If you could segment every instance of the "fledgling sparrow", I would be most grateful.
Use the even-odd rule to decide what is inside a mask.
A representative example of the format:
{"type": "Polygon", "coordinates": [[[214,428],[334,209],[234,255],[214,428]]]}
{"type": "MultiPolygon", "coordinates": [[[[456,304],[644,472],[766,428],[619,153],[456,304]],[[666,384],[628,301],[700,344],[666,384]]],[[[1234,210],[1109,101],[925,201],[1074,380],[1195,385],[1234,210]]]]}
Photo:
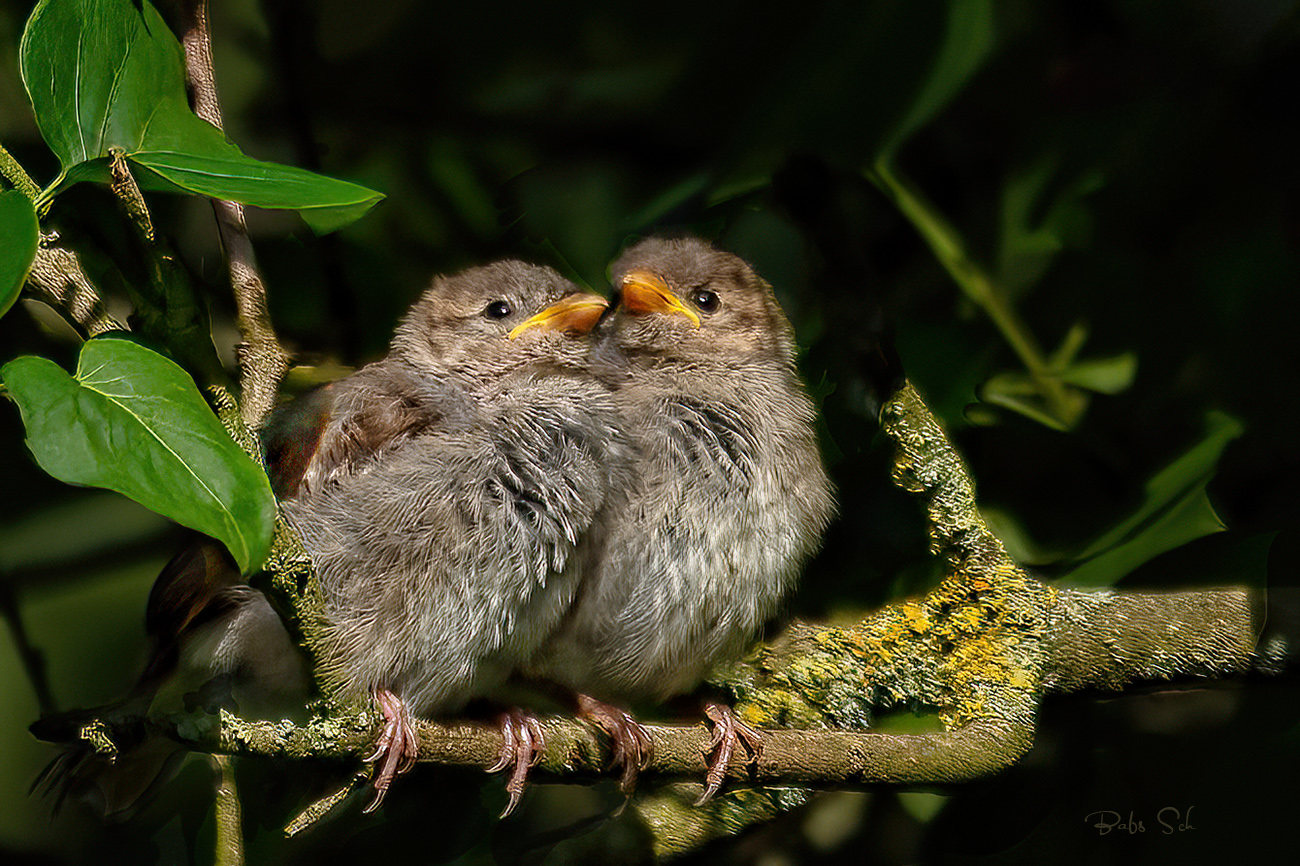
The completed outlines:
{"type": "MultiPolygon", "coordinates": [[[[603,515],[574,608],[527,668],[531,675],[559,682],[587,697],[586,714],[612,734],[627,790],[650,742],[636,723],[609,703],[662,699],[693,690],[718,663],[738,656],[787,596],[834,513],[833,491],[820,457],[814,425],[815,409],[797,374],[794,334],[770,287],[741,259],[697,239],[648,239],[626,250],[612,267],[615,292],[610,312],[599,326],[591,352],[591,371],[612,389],[620,416],[637,454],[627,501],[603,515]]],[[[717,791],[738,741],[756,755],[762,738],[719,703],[705,709],[716,725],[704,800],[717,791]]]]}
{"type": "MultiPolygon", "coordinates": [[[[310,456],[302,460],[301,480],[283,510],[302,538],[320,579],[327,621],[314,646],[328,691],[351,701],[375,700],[385,719],[376,755],[376,806],[395,775],[411,767],[419,750],[409,717],[454,714],[472,699],[491,695],[555,628],[572,601],[580,568],[575,554],[579,540],[608,503],[628,462],[613,401],[606,387],[588,374],[586,334],[605,307],[604,299],[584,293],[550,269],[508,260],[436,280],[399,326],[387,357],[330,386],[320,426],[308,434],[310,456]]],[[[542,730],[534,717],[515,709],[502,718],[506,747],[497,768],[511,767],[509,813],[521,794],[529,767],[540,753],[542,730]]]]}

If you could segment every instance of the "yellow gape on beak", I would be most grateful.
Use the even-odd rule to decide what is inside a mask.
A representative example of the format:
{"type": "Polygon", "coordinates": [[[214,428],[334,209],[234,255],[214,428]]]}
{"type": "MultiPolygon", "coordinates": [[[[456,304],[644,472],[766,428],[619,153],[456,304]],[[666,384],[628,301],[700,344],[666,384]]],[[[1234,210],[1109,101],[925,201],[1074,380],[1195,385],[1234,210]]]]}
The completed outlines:
{"type": "Polygon", "coordinates": [[[696,327],[700,327],[700,320],[696,313],[681,302],[660,276],[649,271],[635,270],[627,273],[622,279],[622,307],[634,314],[663,313],[676,313],[685,316],[696,327]]]}
{"type": "Polygon", "coordinates": [[[607,306],[607,302],[603,297],[593,294],[573,294],[547,307],[521,323],[509,332],[508,337],[511,341],[524,331],[535,328],[561,331],[580,335],[590,332],[607,306]]]}

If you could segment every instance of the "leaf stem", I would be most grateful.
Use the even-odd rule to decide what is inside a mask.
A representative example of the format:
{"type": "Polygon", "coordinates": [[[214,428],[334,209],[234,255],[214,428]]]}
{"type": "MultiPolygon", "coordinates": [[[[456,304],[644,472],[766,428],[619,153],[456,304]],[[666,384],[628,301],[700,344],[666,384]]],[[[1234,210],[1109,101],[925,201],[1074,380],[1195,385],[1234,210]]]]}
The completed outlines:
{"type": "Polygon", "coordinates": [[[0,173],[17,189],[29,198],[35,204],[39,204],[40,188],[26,171],[4,147],[0,144],[0,173]]]}
{"type": "Polygon", "coordinates": [[[136,227],[145,243],[151,246],[156,245],[156,236],[148,209],[142,194],[132,174],[124,152],[119,148],[110,148],[110,159],[111,189],[122,204],[128,216],[136,227]]]}

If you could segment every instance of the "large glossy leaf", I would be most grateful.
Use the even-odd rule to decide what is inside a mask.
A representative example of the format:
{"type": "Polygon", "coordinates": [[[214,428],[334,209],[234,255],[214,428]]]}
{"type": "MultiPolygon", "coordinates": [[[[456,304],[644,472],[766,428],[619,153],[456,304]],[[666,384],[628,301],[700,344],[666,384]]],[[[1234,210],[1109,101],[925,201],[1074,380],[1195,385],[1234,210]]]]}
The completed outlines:
{"type": "Polygon", "coordinates": [[[1209,414],[1206,437],[1147,482],[1144,502],[1134,513],[1088,547],[1079,558],[1083,562],[1062,577],[1062,582],[1079,586],[1110,585],[1157,555],[1201,537],[1225,529],[1206,493],[1206,486],[1213,475],[1217,461],[1229,443],[1243,432],[1241,422],[1218,412],[1209,414]]]}
{"type": "MultiPolygon", "coordinates": [[[[297,210],[313,230],[322,234],[336,230],[356,220],[381,199],[382,195],[359,185],[324,177],[300,168],[250,159],[226,142],[205,134],[189,141],[191,152],[141,151],[131,157],[133,163],[148,170],[137,174],[142,188],[169,191],[174,188],[264,208],[297,210]],[[206,154],[197,151],[205,143],[211,146],[211,152],[206,154]],[[159,184],[151,174],[162,180],[159,184]]],[[[196,117],[195,121],[213,132],[217,131],[196,117]]]]}
{"type": "Polygon", "coordinates": [[[248,158],[220,132],[193,114],[185,97],[182,48],[151,4],[129,0],[42,0],[33,12],[23,36],[20,57],[22,74],[43,136],[62,164],[63,173],[48,195],[82,179],[106,180],[109,150],[120,149],[136,169],[143,188],[193,192],[261,207],[298,209],[316,231],[330,231],[360,217],[383,196],[363,187],[298,169],[248,158]]]}
{"type": "Polygon", "coordinates": [[[199,393],[190,377],[176,364],[149,349],[122,338],[102,338],[84,344],[75,377],[45,358],[26,356],[6,364],[0,372],[26,426],[27,444],[43,469],[64,482],[113,489],[176,521],[222,540],[245,571],[259,565],[269,549],[276,507],[265,472],[232,441],[199,393]]]}
{"type": "Polygon", "coordinates": [[[35,210],[30,200],[20,191],[0,191],[0,276],[0,316],[8,311],[18,296],[34,259],[39,238],[39,229],[35,210]]]}

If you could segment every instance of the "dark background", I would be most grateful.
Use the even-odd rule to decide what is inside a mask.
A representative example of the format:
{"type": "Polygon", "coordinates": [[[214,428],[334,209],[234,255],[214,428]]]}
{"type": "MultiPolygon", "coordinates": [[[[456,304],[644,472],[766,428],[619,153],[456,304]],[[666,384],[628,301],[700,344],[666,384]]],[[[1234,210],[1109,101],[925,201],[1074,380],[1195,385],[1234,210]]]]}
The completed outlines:
{"type": "MultiPolygon", "coordinates": [[[[1295,296],[1300,285],[1300,14],[1290,2],[803,2],[766,14],[750,2],[535,5],[244,1],[214,4],[215,53],[228,135],[248,153],[363,183],[389,196],[367,218],[337,234],[317,239],[293,215],[253,212],[251,219],[279,333],[306,365],[358,365],[381,355],[395,319],[434,274],[509,255],[549,264],[604,292],[607,264],[628,240],[656,230],[689,228],[748,258],[776,288],[804,348],[802,369],[823,410],[826,455],[839,489],[842,515],[791,604],[793,614],[827,618],[926,589],[934,579],[916,503],[891,487],[864,371],[880,312],[895,331],[904,366],[967,454],[985,506],[1016,552],[1048,576],[1143,502],[1145,481],[1203,437],[1208,411],[1225,411],[1245,424],[1207,490],[1227,530],[1149,560],[1122,587],[1295,584],[1297,459],[1295,296]],[[863,175],[888,135],[917,108],[924,83],[950,75],[952,97],[921,114],[895,161],[950,221],[974,257],[1006,284],[1030,332],[1050,351],[1081,320],[1089,358],[1135,352],[1138,376],[1126,391],[1094,397],[1080,423],[1065,433],[978,401],[982,382],[1019,364],[1002,335],[961,292],[908,221],[863,175]],[[988,49],[969,77],[939,55],[950,7],[987,11],[970,38],[988,49]],[[1029,256],[1027,236],[1041,228],[1043,248],[1029,256]]],[[[1190,693],[1049,700],[1034,754],[1011,773],[940,799],[928,794],[837,794],[705,853],[721,862],[1208,862],[1266,854],[1292,837],[1300,697],[1290,683],[1257,683],[1190,693]],[[1147,831],[1099,836],[1084,818],[1097,809],[1135,815],[1147,831]],[[1192,830],[1165,836],[1156,815],[1162,807],[1192,810],[1192,830]]],[[[0,498],[0,583],[12,638],[0,650],[0,850],[39,862],[205,860],[209,834],[202,765],[189,765],[175,791],[133,825],[103,830],[72,808],[54,822],[25,788],[51,751],[25,733],[39,706],[19,653],[26,644],[42,654],[57,707],[102,703],[127,689],[143,659],[142,613],[150,582],[176,542],[172,530],[115,495],[67,488],[43,476],[24,450],[17,412],[0,407],[7,495],[0,498]]],[[[522,815],[494,827],[500,785],[425,770],[398,784],[381,819],[349,815],[302,843],[278,844],[274,829],[295,769],[249,768],[253,857],[367,862],[382,855],[426,860],[580,862],[594,851],[632,862],[645,855],[632,815],[566,828],[611,803],[607,790],[535,788],[522,815]]],[[[87,186],[62,195],[50,218],[109,292],[140,263],[106,192],[87,186]]],[[[17,75],[17,44],[30,4],[0,3],[0,140],[42,184],[58,172],[36,131],[17,75]]],[[[206,287],[215,319],[228,323],[231,305],[207,205],[156,196],[153,214],[206,287]]],[[[76,345],[19,307],[0,321],[0,363],[29,350],[69,361],[76,345]]]]}

